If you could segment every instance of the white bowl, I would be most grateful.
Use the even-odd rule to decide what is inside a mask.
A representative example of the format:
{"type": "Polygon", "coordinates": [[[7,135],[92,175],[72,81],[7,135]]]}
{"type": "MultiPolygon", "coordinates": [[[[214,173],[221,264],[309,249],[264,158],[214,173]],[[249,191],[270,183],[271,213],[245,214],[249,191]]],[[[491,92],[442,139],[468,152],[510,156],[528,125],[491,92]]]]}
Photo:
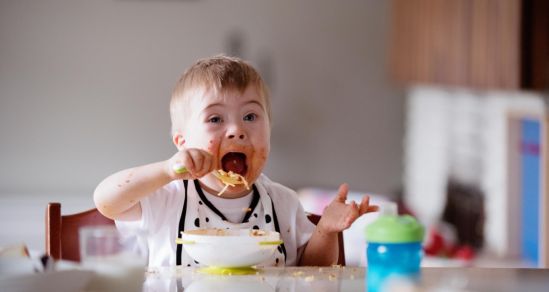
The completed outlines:
{"type": "Polygon", "coordinates": [[[270,231],[243,229],[230,230],[228,229],[199,229],[201,230],[183,231],[181,241],[185,250],[189,256],[201,264],[214,267],[226,268],[245,267],[253,266],[261,263],[270,258],[280,243],[280,236],[278,232],[270,231]]]}

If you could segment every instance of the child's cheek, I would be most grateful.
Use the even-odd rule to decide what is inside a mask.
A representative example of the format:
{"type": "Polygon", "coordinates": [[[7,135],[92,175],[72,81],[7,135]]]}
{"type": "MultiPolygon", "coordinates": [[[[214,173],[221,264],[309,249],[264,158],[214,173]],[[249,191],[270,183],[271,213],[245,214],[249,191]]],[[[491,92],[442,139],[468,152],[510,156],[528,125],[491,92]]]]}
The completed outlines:
{"type": "Polygon", "coordinates": [[[268,158],[268,152],[266,148],[261,148],[263,149],[260,149],[259,153],[259,157],[258,157],[261,162],[265,162],[268,158]]]}
{"type": "Polygon", "coordinates": [[[210,139],[208,143],[207,149],[208,151],[209,152],[214,155],[219,153],[219,148],[220,142],[214,139],[210,139]]]}

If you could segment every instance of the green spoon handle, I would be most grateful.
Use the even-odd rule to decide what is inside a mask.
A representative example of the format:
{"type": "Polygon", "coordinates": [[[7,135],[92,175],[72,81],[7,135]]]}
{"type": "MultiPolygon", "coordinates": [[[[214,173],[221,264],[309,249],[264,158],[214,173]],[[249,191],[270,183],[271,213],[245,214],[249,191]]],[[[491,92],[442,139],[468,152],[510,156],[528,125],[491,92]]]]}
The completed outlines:
{"type": "Polygon", "coordinates": [[[188,172],[188,171],[185,166],[184,166],[181,164],[177,163],[172,166],[173,171],[178,174],[182,174],[186,172],[188,172]]]}
{"type": "Polygon", "coordinates": [[[175,240],[176,244],[195,244],[196,242],[194,241],[184,240],[180,238],[178,238],[175,240]]]}

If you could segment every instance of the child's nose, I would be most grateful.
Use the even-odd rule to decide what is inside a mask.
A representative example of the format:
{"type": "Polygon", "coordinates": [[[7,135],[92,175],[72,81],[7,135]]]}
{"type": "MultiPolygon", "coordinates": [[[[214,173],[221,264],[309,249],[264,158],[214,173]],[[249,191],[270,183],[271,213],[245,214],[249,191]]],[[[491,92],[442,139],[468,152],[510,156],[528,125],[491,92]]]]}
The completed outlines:
{"type": "Polygon", "coordinates": [[[227,129],[227,130],[226,134],[228,139],[235,139],[244,140],[246,137],[246,133],[244,128],[242,124],[238,123],[232,123],[227,129]]]}
{"type": "Polygon", "coordinates": [[[237,135],[233,134],[229,134],[228,137],[229,139],[233,139],[237,137],[239,138],[237,139],[241,139],[241,140],[245,138],[245,135],[243,134],[239,134],[237,135]]]}

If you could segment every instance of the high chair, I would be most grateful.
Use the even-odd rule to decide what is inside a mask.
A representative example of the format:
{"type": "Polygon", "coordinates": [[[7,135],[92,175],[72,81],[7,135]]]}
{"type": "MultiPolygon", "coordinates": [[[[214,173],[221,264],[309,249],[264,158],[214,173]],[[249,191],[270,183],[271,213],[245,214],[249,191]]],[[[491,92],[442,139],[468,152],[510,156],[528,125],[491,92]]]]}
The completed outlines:
{"type": "Polygon", "coordinates": [[[114,221],[104,216],[95,208],[80,213],[68,215],[61,215],[61,203],[49,203],[46,210],[45,221],[46,222],[45,243],[46,253],[55,259],[61,259],[75,261],[80,261],[79,242],[78,232],[79,228],[84,226],[105,225],[114,225],[114,221]]]}

